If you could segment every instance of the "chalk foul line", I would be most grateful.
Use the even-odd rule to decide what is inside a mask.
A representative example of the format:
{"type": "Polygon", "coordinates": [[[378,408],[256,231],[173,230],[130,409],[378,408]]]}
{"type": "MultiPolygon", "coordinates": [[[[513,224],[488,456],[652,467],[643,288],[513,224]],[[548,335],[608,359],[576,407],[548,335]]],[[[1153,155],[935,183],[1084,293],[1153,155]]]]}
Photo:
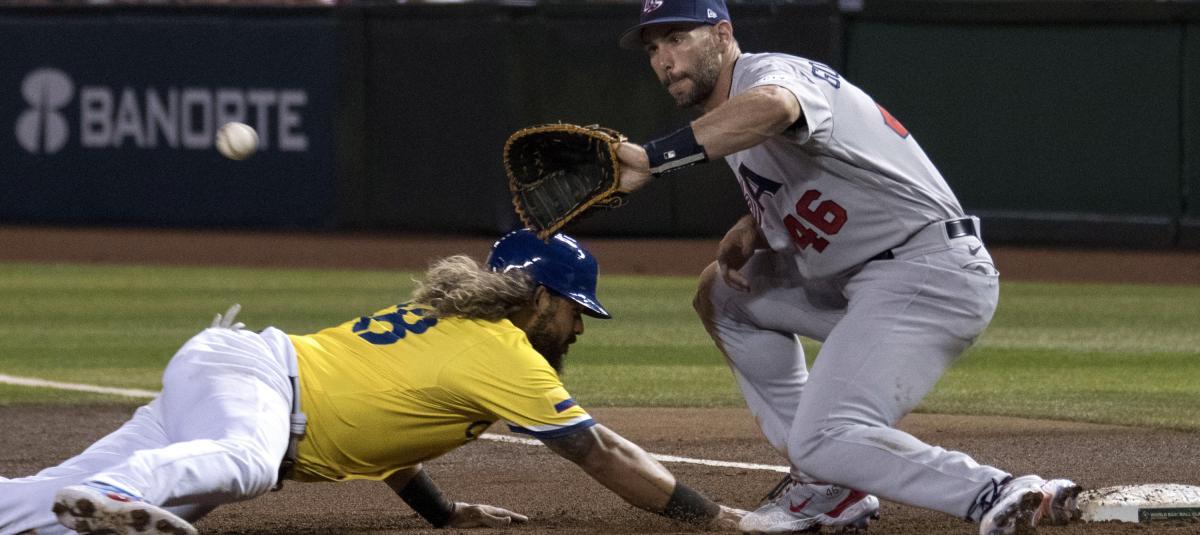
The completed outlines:
{"type": "MultiPolygon", "coordinates": [[[[660,462],[694,464],[709,466],[770,471],[785,473],[789,472],[789,468],[785,466],[779,466],[760,464],[702,459],[651,453],[652,457],[660,462]]],[[[499,442],[514,443],[535,446],[543,446],[540,440],[489,433],[484,433],[480,438],[499,442]]]]}
{"type": "Polygon", "coordinates": [[[0,374],[0,383],[22,386],[36,387],[114,395],[136,398],[154,398],[159,392],[144,390],[107,387],[92,385],[51,381],[33,378],[20,377],[0,374]]]}
{"type": "MultiPolygon", "coordinates": [[[[114,395],[133,398],[152,398],[158,396],[158,392],[146,390],[108,387],[84,384],[53,381],[0,374],[0,383],[13,385],[114,395]]],[[[678,463],[750,470],[759,470],[785,473],[789,472],[789,467],[771,465],[702,459],[651,453],[652,458],[665,463],[678,463]]],[[[479,438],[491,441],[536,446],[544,446],[539,440],[491,433],[485,433],[479,438]]]]}

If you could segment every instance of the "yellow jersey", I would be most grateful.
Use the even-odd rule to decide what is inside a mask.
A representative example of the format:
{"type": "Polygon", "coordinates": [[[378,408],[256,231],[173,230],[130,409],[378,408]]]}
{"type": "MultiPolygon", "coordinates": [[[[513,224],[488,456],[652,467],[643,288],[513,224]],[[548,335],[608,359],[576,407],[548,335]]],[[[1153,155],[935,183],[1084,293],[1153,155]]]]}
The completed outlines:
{"type": "Polygon", "coordinates": [[[297,354],[302,409],[309,419],[305,437],[300,441],[294,479],[305,481],[333,481],[351,479],[385,479],[396,471],[439,456],[473,440],[497,420],[505,420],[511,430],[542,438],[562,437],[595,424],[591,417],[573,400],[548,362],[531,346],[524,332],[506,319],[494,322],[453,317],[433,318],[422,305],[401,304],[307,336],[289,335],[297,354]]]}

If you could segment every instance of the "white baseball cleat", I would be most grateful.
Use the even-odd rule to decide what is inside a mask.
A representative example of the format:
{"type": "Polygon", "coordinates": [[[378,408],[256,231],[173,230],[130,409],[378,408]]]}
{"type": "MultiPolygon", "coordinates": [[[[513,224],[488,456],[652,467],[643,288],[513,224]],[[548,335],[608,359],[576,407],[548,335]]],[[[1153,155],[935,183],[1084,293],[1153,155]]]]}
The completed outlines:
{"type": "Polygon", "coordinates": [[[53,511],[62,525],[81,534],[104,535],[139,535],[144,534],[197,535],[197,531],[191,524],[166,510],[145,502],[139,497],[123,489],[97,482],[88,482],[83,484],[64,487],[56,493],[53,511]]]}
{"type": "Polygon", "coordinates": [[[1069,480],[1059,479],[1047,481],[1036,475],[1029,475],[1012,479],[1001,488],[997,499],[983,515],[980,522],[980,535],[1028,535],[1034,533],[1038,524],[1061,525],[1080,518],[1077,497],[1081,490],[1080,486],[1069,480]]]}
{"type": "Polygon", "coordinates": [[[874,496],[855,490],[829,484],[801,483],[793,481],[782,483],[768,498],[770,502],[742,518],[738,529],[745,533],[787,533],[816,530],[826,527],[832,528],[836,531],[865,531],[872,520],[879,518],[879,500],[874,496]]]}

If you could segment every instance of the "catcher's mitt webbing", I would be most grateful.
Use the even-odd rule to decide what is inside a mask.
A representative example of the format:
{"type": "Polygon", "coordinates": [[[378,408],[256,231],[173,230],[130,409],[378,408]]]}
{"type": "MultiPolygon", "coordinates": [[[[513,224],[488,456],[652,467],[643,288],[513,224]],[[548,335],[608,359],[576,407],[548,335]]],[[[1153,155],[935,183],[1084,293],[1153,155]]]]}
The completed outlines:
{"type": "Polygon", "coordinates": [[[708,158],[704,148],[697,142],[692,127],[688,125],[671,134],[651,141],[645,144],[644,148],[649,158],[650,171],[655,176],[695,164],[707,162],[708,158]]]}
{"type": "Polygon", "coordinates": [[[612,207],[620,204],[617,191],[620,171],[616,151],[624,136],[613,130],[597,126],[584,127],[570,124],[548,124],[519,130],[510,136],[504,147],[504,162],[515,209],[525,225],[537,232],[540,238],[545,239],[591,206],[612,207]]]}
{"type": "Polygon", "coordinates": [[[547,175],[537,187],[522,188],[516,193],[522,200],[519,204],[530,219],[528,224],[540,229],[550,229],[562,215],[562,207],[574,207],[597,189],[600,184],[590,184],[583,177],[565,170],[557,170],[547,175]]]}

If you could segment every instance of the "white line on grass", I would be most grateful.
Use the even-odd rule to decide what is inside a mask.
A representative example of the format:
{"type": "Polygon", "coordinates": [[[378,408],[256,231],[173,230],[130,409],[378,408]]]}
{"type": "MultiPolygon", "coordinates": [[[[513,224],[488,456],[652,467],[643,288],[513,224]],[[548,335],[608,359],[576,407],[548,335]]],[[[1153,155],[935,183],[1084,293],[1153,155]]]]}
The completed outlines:
{"type": "MultiPolygon", "coordinates": [[[[116,395],[134,398],[154,398],[159,392],[144,390],[107,387],[83,384],[59,382],[0,374],[0,383],[15,385],[116,395]]],[[[701,459],[659,454],[650,454],[661,462],[694,464],[710,466],[770,471],[785,473],[789,471],[789,467],[770,465],[701,459]]],[[[536,446],[544,446],[539,440],[489,433],[484,433],[480,438],[493,441],[536,446]]]]}
{"type": "Polygon", "coordinates": [[[33,378],[18,377],[0,374],[0,383],[24,386],[47,388],[114,395],[137,398],[152,398],[158,395],[158,392],[145,390],[117,388],[82,384],[51,381],[33,378]]]}

